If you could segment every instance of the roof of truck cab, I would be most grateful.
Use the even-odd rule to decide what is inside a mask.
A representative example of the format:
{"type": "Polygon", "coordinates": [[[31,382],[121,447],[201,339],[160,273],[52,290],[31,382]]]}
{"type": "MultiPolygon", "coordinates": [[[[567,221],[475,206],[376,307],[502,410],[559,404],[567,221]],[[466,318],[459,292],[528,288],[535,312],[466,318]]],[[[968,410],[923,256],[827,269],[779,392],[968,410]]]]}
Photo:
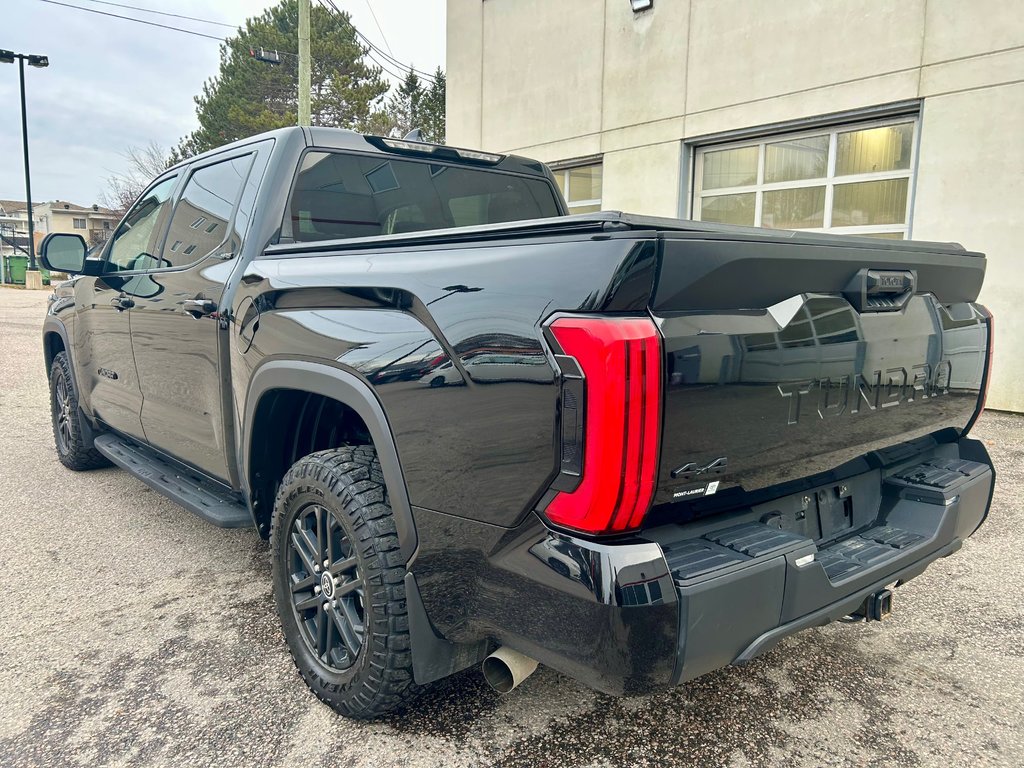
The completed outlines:
{"type": "MultiPolygon", "coordinates": [[[[418,160],[429,159],[429,155],[411,155],[399,152],[392,153],[381,149],[368,140],[368,136],[348,129],[324,127],[305,127],[293,126],[265,132],[221,146],[195,156],[188,158],[173,166],[175,168],[189,164],[197,160],[269,139],[292,139],[298,134],[302,134],[304,144],[308,147],[378,154],[385,156],[411,157],[418,160]]],[[[491,168],[509,172],[540,176],[546,176],[546,167],[538,161],[516,155],[502,154],[502,160],[495,164],[484,164],[465,161],[465,164],[486,169],[491,168]]],[[[440,157],[436,160],[441,163],[459,163],[458,158],[440,157]]]]}

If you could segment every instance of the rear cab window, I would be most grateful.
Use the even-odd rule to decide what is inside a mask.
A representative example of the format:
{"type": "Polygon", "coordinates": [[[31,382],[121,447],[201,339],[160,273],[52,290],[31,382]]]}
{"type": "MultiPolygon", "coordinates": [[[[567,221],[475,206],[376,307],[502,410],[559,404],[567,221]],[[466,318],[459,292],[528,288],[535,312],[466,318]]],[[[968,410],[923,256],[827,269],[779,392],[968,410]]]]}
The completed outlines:
{"type": "Polygon", "coordinates": [[[374,155],[311,150],[303,158],[289,202],[282,230],[283,239],[298,242],[394,234],[558,216],[561,212],[552,187],[547,180],[487,169],[374,155]]]}

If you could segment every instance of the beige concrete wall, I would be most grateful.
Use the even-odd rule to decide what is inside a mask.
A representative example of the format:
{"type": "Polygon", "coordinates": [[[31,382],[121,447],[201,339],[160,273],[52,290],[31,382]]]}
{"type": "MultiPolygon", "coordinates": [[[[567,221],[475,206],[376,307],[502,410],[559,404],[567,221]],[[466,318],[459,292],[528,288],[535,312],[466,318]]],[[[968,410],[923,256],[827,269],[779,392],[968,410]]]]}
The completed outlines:
{"type": "Polygon", "coordinates": [[[989,407],[1024,412],[1024,303],[1021,298],[1024,281],[1024,260],[1021,256],[1021,241],[1024,230],[1024,141],[1024,83],[969,90],[926,98],[923,111],[920,156],[913,223],[914,238],[961,242],[988,255],[988,271],[980,300],[997,316],[994,375],[990,389],[989,407]]]}
{"type": "Polygon", "coordinates": [[[1013,235],[1024,230],[1022,132],[1024,117],[1024,13],[1018,0],[877,0],[871,3],[845,3],[832,0],[656,0],[654,10],[633,15],[627,0],[448,0],[448,139],[451,144],[522,153],[549,162],[603,154],[603,207],[670,216],[689,215],[686,143],[707,135],[917,99],[922,100],[920,155],[911,225],[913,237],[955,240],[989,253],[989,274],[982,299],[1000,316],[996,371],[990,406],[1024,411],[1024,302],[1010,302],[1010,292],[1024,281],[1024,270],[1013,235]]]}

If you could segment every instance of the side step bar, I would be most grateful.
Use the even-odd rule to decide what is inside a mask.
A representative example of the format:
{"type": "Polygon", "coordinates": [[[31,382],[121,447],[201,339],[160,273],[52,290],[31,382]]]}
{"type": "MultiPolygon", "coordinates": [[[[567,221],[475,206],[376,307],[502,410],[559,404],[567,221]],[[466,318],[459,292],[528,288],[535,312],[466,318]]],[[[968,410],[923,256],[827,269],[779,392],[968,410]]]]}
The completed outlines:
{"type": "Polygon", "coordinates": [[[107,433],[97,437],[94,442],[96,449],[118,466],[126,470],[160,493],[184,507],[215,526],[226,528],[245,527],[254,524],[249,511],[238,495],[196,474],[186,472],[149,449],[113,434],[107,433]]]}

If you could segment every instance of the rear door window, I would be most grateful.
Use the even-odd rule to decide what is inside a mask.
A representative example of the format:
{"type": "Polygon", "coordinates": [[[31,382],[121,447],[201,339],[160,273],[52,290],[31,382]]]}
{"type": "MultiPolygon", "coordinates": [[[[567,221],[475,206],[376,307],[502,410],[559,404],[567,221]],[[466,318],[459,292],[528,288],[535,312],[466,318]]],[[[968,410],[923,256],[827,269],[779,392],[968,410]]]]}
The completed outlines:
{"type": "Polygon", "coordinates": [[[290,200],[283,228],[283,236],[298,241],[361,237],[486,224],[554,216],[560,213],[551,185],[547,181],[490,170],[386,157],[311,150],[303,159],[290,200]]]}
{"type": "Polygon", "coordinates": [[[163,248],[161,261],[152,267],[181,267],[200,261],[217,250],[229,238],[228,226],[239,198],[252,161],[252,154],[248,154],[199,168],[192,173],[175,207],[163,248]]]}

